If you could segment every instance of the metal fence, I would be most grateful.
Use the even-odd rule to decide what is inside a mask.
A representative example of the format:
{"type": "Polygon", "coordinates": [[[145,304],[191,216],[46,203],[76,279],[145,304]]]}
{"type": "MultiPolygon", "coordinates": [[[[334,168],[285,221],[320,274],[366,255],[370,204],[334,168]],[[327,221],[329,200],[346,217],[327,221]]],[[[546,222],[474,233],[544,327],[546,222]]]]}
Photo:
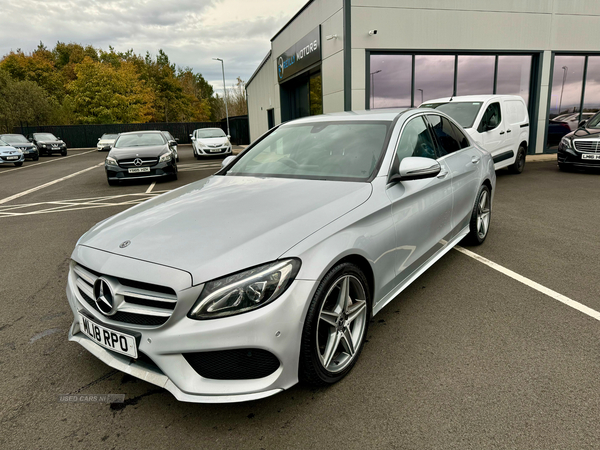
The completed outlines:
{"type": "MultiPolygon", "coordinates": [[[[95,147],[100,137],[107,132],[113,134],[132,131],[151,130],[168,131],[183,144],[190,143],[190,136],[196,128],[220,128],[227,132],[226,122],[224,118],[221,122],[196,122],[174,123],[148,123],[81,125],[47,126],[20,126],[14,127],[13,132],[27,136],[32,133],[39,132],[49,132],[65,141],[69,148],[80,148],[95,147]]],[[[248,116],[230,117],[230,123],[231,143],[238,145],[249,144],[248,116]]]]}

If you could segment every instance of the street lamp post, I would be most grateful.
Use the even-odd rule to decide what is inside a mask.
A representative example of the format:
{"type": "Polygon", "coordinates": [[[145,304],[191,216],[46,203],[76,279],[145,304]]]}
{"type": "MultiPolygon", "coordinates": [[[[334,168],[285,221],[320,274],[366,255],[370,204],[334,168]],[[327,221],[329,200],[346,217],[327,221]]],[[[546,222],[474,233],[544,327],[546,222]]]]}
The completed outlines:
{"type": "Polygon", "coordinates": [[[381,72],[383,70],[376,70],[378,71],[372,72],[370,73],[371,77],[371,81],[372,99],[372,109],[374,109],[375,90],[374,89],[374,75],[381,72]]]}
{"type": "Polygon", "coordinates": [[[421,92],[421,105],[423,102],[423,89],[416,89],[421,92]]]}
{"type": "Polygon", "coordinates": [[[213,60],[217,60],[221,62],[222,66],[223,85],[224,87],[224,99],[226,111],[227,134],[229,137],[230,135],[229,120],[228,115],[227,96],[225,80],[224,69],[224,64],[223,59],[219,58],[213,58],[213,60]]]}
{"type": "Polygon", "coordinates": [[[560,99],[559,103],[558,114],[560,115],[561,112],[562,100],[564,88],[564,86],[568,70],[568,66],[562,66],[563,71],[563,77],[561,91],[560,99]]]}

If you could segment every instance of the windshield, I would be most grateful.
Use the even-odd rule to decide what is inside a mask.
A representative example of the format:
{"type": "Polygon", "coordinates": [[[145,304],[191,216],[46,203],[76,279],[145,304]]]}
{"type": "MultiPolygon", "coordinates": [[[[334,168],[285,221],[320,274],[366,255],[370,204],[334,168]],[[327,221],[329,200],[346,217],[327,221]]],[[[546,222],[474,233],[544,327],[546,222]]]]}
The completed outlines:
{"type": "Polygon", "coordinates": [[[0,141],[0,146],[9,146],[9,144],[1,140],[0,141]]]}
{"type": "Polygon", "coordinates": [[[471,128],[480,109],[483,102],[448,102],[446,103],[429,103],[421,105],[420,107],[436,109],[447,114],[460,124],[464,128],[471,128]]]}
{"type": "Polygon", "coordinates": [[[390,122],[319,122],[315,123],[283,126],[273,132],[243,155],[227,173],[227,175],[246,175],[276,177],[360,181],[366,181],[371,177],[382,155],[390,122]]]}
{"type": "Polygon", "coordinates": [[[118,136],[118,134],[105,134],[103,135],[102,135],[101,139],[107,140],[116,139],[118,136]]]}
{"type": "Polygon", "coordinates": [[[204,138],[215,138],[224,137],[226,136],[222,129],[209,129],[207,130],[196,130],[197,138],[201,139],[204,138]]]}
{"type": "Polygon", "coordinates": [[[0,137],[4,142],[9,143],[29,143],[29,142],[24,136],[20,135],[2,135],[0,137]]]}
{"type": "Polygon", "coordinates": [[[49,133],[38,133],[34,134],[35,139],[39,141],[54,141],[58,140],[53,134],[49,133]]]}
{"type": "Polygon", "coordinates": [[[600,120],[600,112],[593,117],[586,123],[585,128],[600,128],[600,124],[599,126],[600,120]]]}
{"type": "Polygon", "coordinates": [[[141,146],[157,146],[164,145],[166,142],[161,133],[136,133],[132,134],[120,135],[115,143],[114,148],[140,147],[141,146]]]}

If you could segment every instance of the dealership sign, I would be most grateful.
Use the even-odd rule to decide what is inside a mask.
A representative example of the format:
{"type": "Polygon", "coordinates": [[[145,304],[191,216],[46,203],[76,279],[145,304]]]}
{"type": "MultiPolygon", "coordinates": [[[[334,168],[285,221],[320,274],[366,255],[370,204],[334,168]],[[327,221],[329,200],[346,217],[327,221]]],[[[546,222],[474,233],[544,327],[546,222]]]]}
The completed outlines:
{"type": "Polygon", "coordinates": [[[313,30],[277,58],[277,67],[278,79],[280,83],[308,67],[321,60],[320,30],[320,26],[313,30]]]}

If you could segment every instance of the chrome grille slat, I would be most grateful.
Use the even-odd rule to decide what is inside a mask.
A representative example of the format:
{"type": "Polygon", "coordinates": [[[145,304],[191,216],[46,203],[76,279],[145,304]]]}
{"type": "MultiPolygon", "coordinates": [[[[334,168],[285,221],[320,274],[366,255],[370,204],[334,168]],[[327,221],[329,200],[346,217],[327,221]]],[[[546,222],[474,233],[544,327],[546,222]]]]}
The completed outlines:
{"type": "Polygon", "coordinates": [[[85,308],[91,307],[94,312],[101,313],[96,305],[95,300],[94,286],[97,280],[101,277],[109,283],[114,291],[114,303],[116,311],[110,315],[103,315],[103,319],[109,322],[125,323],[149,326],[159,326],[166,322],[173,313],[177,302],[177,294],[167,292],[175,292],[169,287],[149,284],[136,280],[127,280],[100,274],[75,263],[73,267],[75,282],[80,298],[80,302],[85,308]],[[128,284],[139,285],[146,287],[155,287],[158,291],[147,290],[136,286],[132,286],[128,284]]]}
{"type": "Polygon", "coordinates": [[[158,308],[148,306],[126,303],[128,302],[124,302],[118,310],[120,312],[125,312],[135,314],[156,316],[163,317],[170,317],[172,312],[171,310],[165,310],[158,308]]]}
{"type": "Polygon", "coordinates": [[[580,139],[582,140],[574,139],[573,142],[576,150],[581,152],[592,153],[596,153],[600,152],[600,139],[580,139]]]}

